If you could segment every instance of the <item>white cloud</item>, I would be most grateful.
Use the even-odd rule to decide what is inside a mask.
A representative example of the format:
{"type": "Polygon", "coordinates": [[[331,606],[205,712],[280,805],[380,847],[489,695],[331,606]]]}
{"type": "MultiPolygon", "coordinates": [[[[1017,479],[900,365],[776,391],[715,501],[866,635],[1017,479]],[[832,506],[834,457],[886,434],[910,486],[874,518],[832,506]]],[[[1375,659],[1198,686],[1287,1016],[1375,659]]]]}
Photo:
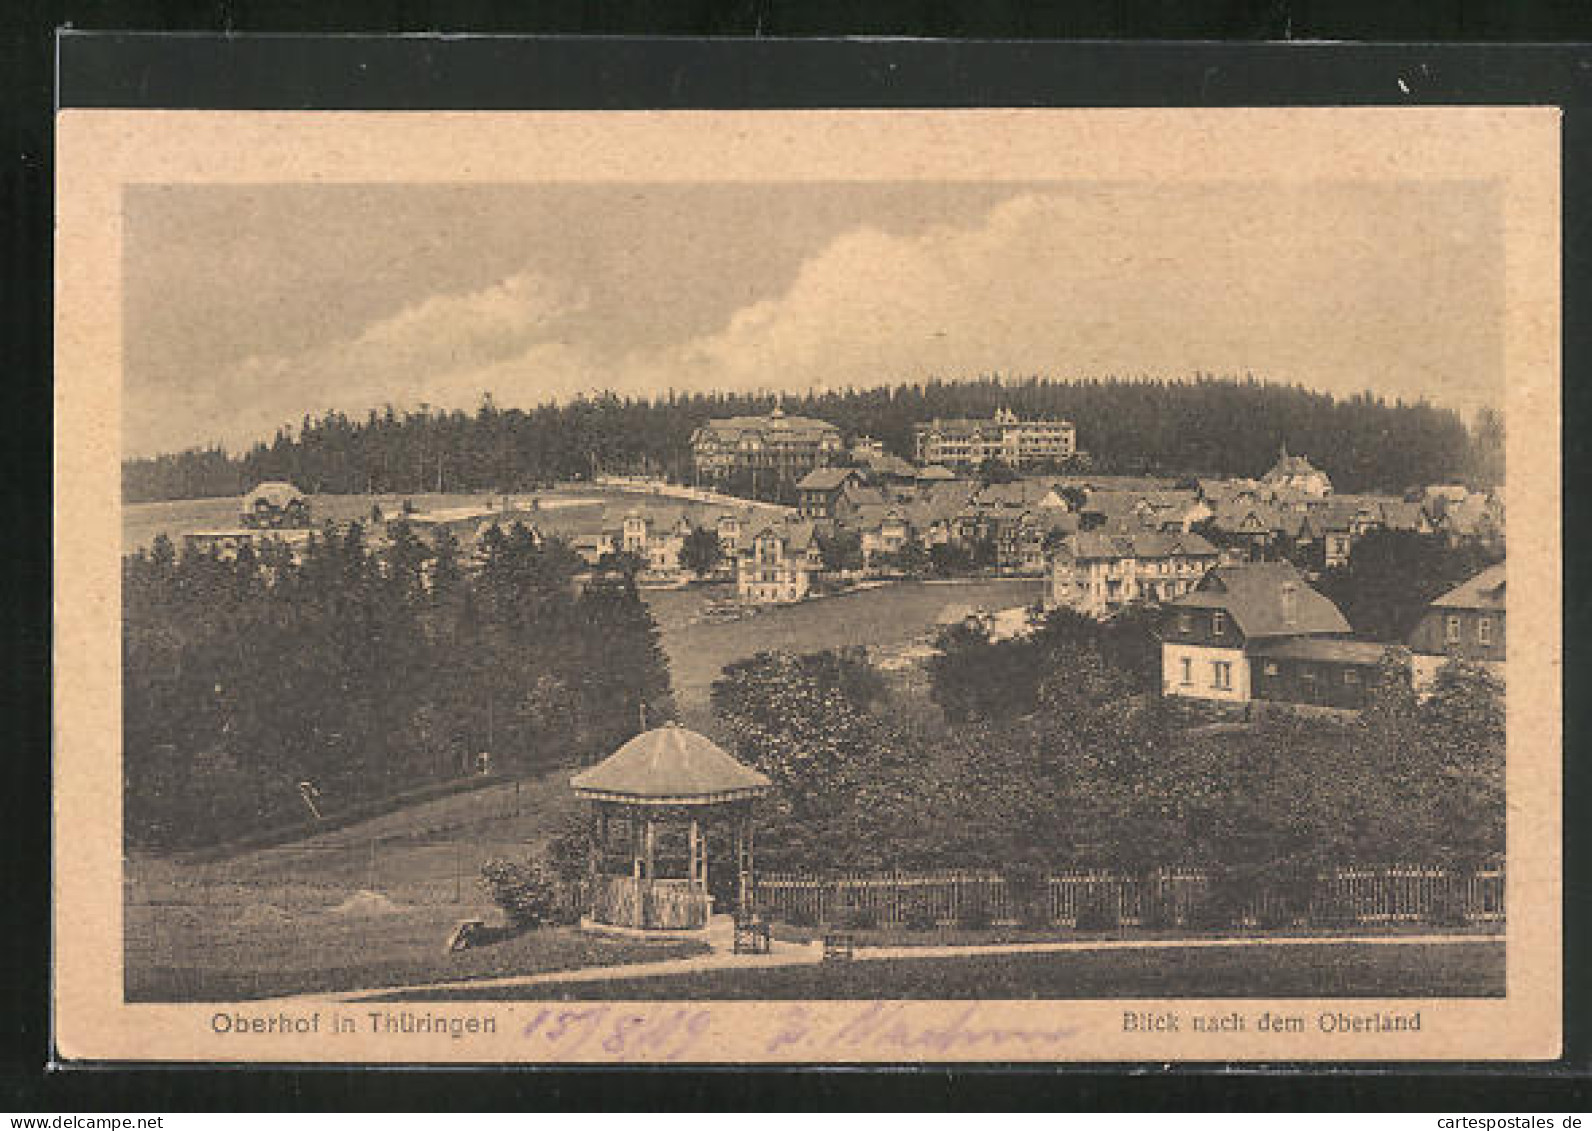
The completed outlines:
{"type": "Polygon", "coordinates": [[[619,391],[806,389],[991,373],[1079,376],[1255,372],[1275,380],[1300,381],[1344,395],[1373,385],[1388,394],[1421,395],[1443,382],[1485,381],[1498,335],[1489,272],[1475,270],[1440,218],[1395,223],[1347,195],[1333,210],[1237,192],[1185,207],[1104,188],[1097,192],[1020,196],[995,207],[978,226],[938,226],[907,235],[859,226],[813,252],[782,295],[735,309],[717,330],[662,348],[623,352],[604,339],[600,321],[570,317],[586,308],[586,297],[533,272],[520,273],[476,292],[430,297],[308,357],[250,359],[239,371],[255,388],[279,384],[284,392],[250,420],[229,421],[228,437],[269,435],[278,423],[327,406],[358,414],[385,403],[471,409],[486,390],[504,405],[529,405],[603,389],[619,391]]]}

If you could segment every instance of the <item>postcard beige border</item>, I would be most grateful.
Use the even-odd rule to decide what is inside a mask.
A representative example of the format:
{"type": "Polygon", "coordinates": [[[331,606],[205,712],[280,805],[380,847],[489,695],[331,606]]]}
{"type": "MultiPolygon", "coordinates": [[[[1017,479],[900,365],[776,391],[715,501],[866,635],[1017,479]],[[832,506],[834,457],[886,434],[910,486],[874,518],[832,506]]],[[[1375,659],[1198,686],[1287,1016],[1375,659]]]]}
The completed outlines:
{"type": "MultiPolygon", "coordinates": [[[[1102,1060],[1137,1061],[1553,1059],[1561,1044],[1560,785],[1561,731],[1559,112],[1553,108],[1442,108],[731,112],[327,113],[70,110],[59,114],[56,261],[54,1001],[57,1046],[62,1059],[337,1062],[1102,1060]],[[427,1011],[496,1018],[493,1036],[217,1036],[213,1006],[123,1003],[119,668],[120,198],[125,184],[828,181],[969,179],[999,180],[1495,180],[1502,188],[1506,244],[1510,609],[1507,997],[1489,1000],[909,1002],[880,1007],[866,1003],[611,1003],[578,1013],[583,1036],[556,1042],[525,1030],[548,1003],[437,1006],[427,1011]],[[1327,1035],[1312,1023],[1304,1034],[1124,1033],[1122,1010],[1361,1012],[1382,1006],[1423,1012],[1420,1033],[1327,1035]],[[974,1039],[995,1030],[1036,1034],[1017,1040],[974,1039]]],[[[239,1008],[254,1016],[273,1010],[252,1002],[239,1008]]]]}

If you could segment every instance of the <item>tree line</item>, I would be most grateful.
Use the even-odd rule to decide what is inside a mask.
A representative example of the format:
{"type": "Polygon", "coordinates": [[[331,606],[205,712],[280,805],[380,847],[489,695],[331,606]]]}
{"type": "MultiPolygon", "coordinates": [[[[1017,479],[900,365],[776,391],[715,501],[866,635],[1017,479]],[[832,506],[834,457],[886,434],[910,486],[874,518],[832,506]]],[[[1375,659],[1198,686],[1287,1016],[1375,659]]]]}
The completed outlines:
{"type": "Polygon", "coordinates": [[[618,573],[577,589],[578,557],[556,541],[538,545],[524,527],[486,532],[479,569],[465,570],[457,541],[445,533],[429,546],[400,522],[389,527],[383,548],[372,550],[359,524],[314,534],[298,559],[280,544],[241,549],[234,561],[206,552],[176,553],[167,538],[124,560],[124,771],[126,834],[130,842],[162,846],[211,844],[310,819],[310,804],[330,816],[417,786],[454,780],[481,770],[526,773],[605,755],[638,730],[642,703],[667,705],[668,674],[656,627],[630,579],[618,573]]]}
{"type": "Polygon", "coordinates": [[[1270,467],[1283,443],[1327,471],[1340,491],[1387,490],[1465,479],[1487,485],[1501,477],[1502,421],[1496,414],[1484,413],[1473,433],[1456,413],[1424,403],[1389,402],[1368,393],[1346,398],[1248,378],[1201,376],[1189,381],[991,377],[968,381],[938,380],[792,395],[672,392],[647,399],[605,394],[527,408],[501,408],[487,395],[475,413],[372,408],[361,421],[336,412],[306,417],[236,455],[216,445],[124,462],[124,499],[129,502],[238,495],[263,480],[287,480],[312,493],[416,493],[434,491],[522,490],[602,472],[660,474],[686,482],[693,478],[689,439],[708,419],[783,410],[830,421],[850,437],[870,435],[904,458],[914,455],[914,424],[936,418],[988,418],[1004,407],[1022,416],[1072,419],[1092,470],[1099,473],[1258,476],[1270,467]]]}

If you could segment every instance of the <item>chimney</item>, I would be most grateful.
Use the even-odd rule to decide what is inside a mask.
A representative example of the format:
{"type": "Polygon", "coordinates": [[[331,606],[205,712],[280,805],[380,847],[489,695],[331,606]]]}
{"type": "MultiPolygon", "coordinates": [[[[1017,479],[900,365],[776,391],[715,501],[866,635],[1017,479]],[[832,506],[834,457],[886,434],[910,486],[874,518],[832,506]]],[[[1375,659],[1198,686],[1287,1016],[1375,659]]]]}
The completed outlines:
{"type": "Polygon", "coordinates": [[[1294,581],[1285,581],[1281,588],[1281,604],[1284,623],[1292,627],[1297,621],[1298,587],[1294,581]]]}

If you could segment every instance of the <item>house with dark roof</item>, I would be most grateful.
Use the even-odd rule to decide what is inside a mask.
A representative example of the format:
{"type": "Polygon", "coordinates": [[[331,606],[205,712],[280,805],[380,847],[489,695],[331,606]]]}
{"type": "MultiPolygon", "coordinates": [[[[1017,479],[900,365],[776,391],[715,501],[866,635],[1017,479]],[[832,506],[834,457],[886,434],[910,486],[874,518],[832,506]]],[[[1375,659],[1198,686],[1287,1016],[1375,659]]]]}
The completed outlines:
{"type": "Polygon", "coordinates": [[[309,504],[303,493],[290,483],[277,481],[267,481],[259,484],[244,496],[240,503],[239,520],[242,527],[258,529],[306,528],[311,525],[309,504]]]}
{"type": "Polygon", "coordinates": [[[1310,587],[1296,568],[1285,561],[1219,566],[1209,571],[1193,590],[1168,604],[1161,625],[1163,693],[1170,696],[1235,704],[1269,703],[1355,710],[1364,705],[1367,689],[1378,678],[1388,647],[1351,640],[1350,624],[1331,600],[1310,587]]]}
{"type": "Polygon", "coordinates": [[[1101,616],[1136,602],[1164,603],[1188,593],[1219,560],[1219,551],[1200,535],[1142,530],[1125,534],[1086,532],[1065,537],[1050,558],[1046,600],[1047,607],[1069,607],[1092,616],[1101,616]]]}
{"type": "Polygon", "coordinates": [[[849,485],[862,483],[863,475],[857,468],[821,467],[810,472],[797,483],[798,510],[802,517],[813,519],[829,519],[835,517],[837,503],[849,485]]]}
{"type": "Polygon", "coordinates": [[[1500,563],[1483,571],[1431,602],[1409,637],[1409,643],[1413,656],[1413,678],[1417,689],[1429,688],[1441,666],[1453,658],[1481,664],[1502,680],[1504,676],[1507,650],[1506,627],[1506,563],[1500,563]]]}

